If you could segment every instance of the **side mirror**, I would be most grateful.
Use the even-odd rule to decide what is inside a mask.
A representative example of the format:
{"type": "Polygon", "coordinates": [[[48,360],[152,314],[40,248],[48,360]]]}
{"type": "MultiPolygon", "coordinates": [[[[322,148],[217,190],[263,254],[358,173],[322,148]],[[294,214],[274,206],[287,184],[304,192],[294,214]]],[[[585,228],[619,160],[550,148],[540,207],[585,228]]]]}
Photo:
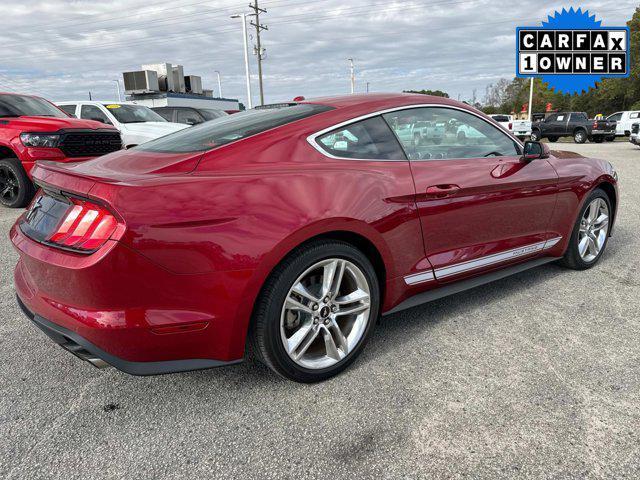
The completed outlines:
{"type": "Polygon", "coordinates": [[[191,125],[195,125],[199,123],[197,119],[191,117],[186,119],[186,124],[191,125]]]}
{"type": "Polygon", "coordinates": [[[522,159],[523,161],[528,162],[538,159],[544,159],[549,158],[550,151],[547,145],[540,142],[526,141],[524,145],[524,149],[522,159]]]}

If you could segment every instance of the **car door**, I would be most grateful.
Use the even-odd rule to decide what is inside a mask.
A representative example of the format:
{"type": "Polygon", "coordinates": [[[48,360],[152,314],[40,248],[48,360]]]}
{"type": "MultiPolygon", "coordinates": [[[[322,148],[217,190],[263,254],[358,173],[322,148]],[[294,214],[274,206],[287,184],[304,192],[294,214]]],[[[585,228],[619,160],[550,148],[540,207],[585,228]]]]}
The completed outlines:
{"type": "Polygon", "coordinates": [[[112,125],[113,123],[109,118],[105,112],[96,105],[88,104],[82,104],[80,110],[80,118],[85,119],[92,120],[107,124],[112,125]]]}
{"type": "Polygon", "coordinates": [[[551,243],[559,241],[548,239],[547,228],[555,206],[558,189],[558,177],[550,163],[541,159],[525,163],[521,158],[521,146],[512,138],[487,120],[470,112],[451,107],[421,107],[396,111],[383,115],[390,126],[402,124],[405,116],[420,117],[428,121],[458,123],[467,131],[478,132],[473,137],[456,135],[448,131],[441,143],[416,145],[400,140],[409,158],[416,189],[416,202],[420,217],[426,256],[435,269],[435,276],[440,281],[447,281],[478,273],[502,264],[540,254],[551,243]]]}
{"type": "Polygon", "coordinates": [[[557,114],[553,114],[544,119],[541,128],[543,135],[547,136],[550,135],[554,136],[554,130],[556,127],[557,114]]]}
{"type": "Polygon", "coordinates": [[[623,117],[625,114],[625,112],[617,112],[607,117],[607,120],[616,122],[616,135],[620,135],[624,134],[625,124],[624,126],[625,121],[623,121],[623,117]]]}
{"type": "Polygon", "coordinates": [[[552,134],[555,136],[564,136],[569,134],[568,128],[569,120],[569,114],[557,114],[552,127],[552,134]]]}

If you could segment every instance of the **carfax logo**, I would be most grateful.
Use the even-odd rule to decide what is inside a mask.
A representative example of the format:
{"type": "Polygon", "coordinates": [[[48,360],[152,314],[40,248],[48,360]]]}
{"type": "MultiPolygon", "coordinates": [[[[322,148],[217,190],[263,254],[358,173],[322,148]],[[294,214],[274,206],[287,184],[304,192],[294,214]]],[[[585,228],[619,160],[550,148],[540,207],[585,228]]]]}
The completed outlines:
{"type": "Polygon", "coordinates": [[[552,89],[565,94],[580,93],[593,87],[603,78],[629,76],[629,55],[630,33],[628,27],[602,27],[602,21],[598,20],[586,10],[570,8],[557,12],[537,27],[520,27],[516,29],[517,77],[541,77],[552,89]]]}

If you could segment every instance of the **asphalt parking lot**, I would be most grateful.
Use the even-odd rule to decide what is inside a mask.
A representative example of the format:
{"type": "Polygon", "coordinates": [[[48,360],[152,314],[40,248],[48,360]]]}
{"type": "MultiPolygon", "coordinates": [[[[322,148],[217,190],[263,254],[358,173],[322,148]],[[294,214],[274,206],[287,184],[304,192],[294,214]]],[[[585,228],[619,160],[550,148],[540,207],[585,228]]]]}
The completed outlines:
{"type": "Polygon", "coordinates": [[[16,256],[6,235],[19,212],[0,208],[0,477],[11,479],[38,478],[464,478],[638,478],[640,474],[640,187],[640,149],[624,141],[609,144],[562,144],[555,147],[611,160],[620,175],[621,203],[615,232],[601,263],[590,271],[576,272],[549,265],[461,294],[384,318],[363,356],[345,374],[319,385],[300,385],[283,380],[257,364],[157,377],[131,377],[113,369],[97,370],[54,345],[23,317],[15,303],[11,278],[16,256]]]}

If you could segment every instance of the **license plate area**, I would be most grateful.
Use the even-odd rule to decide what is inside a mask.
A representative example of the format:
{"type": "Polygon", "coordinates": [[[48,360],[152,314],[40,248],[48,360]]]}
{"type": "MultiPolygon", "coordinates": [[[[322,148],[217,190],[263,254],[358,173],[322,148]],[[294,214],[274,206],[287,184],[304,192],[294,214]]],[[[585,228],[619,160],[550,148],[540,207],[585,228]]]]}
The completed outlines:
{"type": "Polygon", "coordinates": [[[68,199],[42,192],[34,201],[29,209],[25,214],[20,224],[20,228],[25,235],[39,242],[44,242],[55,232],[60,222],[72,205],[68,199]]]}

